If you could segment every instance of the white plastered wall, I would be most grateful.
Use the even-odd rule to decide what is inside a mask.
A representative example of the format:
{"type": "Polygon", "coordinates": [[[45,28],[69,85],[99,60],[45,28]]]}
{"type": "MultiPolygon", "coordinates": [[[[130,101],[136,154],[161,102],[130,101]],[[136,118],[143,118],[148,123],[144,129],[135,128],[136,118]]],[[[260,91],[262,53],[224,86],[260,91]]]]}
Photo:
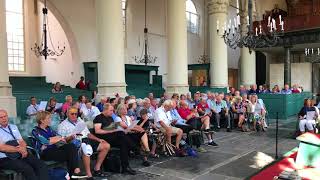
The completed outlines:
{"type": "MultiPolygon", "coordinates": [[[[312,71],[311,67],[311,63],[291,63],[291,84],[298,84],[298,85],[303,87],[305,92],[306,91],[311,91],[312,83],[311,71],[312,71]]],[[[284,65],[285,64],[282,63],[278,64],[270,64],[270,69],[273,71],[270,71],[270,85],[271,89],[274,85],[280,85],[278,86],[283,87],[284,79],[284,65]]]]}

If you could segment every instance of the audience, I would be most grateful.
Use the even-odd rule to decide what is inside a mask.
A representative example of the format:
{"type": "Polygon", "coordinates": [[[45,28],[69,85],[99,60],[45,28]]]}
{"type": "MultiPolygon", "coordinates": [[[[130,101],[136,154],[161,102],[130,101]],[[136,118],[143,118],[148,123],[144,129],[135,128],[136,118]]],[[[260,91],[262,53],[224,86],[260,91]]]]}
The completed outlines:
{"type": "Polygon", "coordinates": [[[183,156],[183,153],[181,149],[180,148],[180,141],[182,137],[183,132],[182,130],[171,125],[171,121],[172,119],[170,115],[171,114],[166,112],[169,112],[172,108],[172,101],[170,100],[165,100],[161,107],[158,108],[155,113],[155,123],[156,125],[160,130],[162,132],[166,135],[166,139],[167,143],[171,144],[171,136],[176,135],[175,147],[176,149],[175,151],[178,156],[183,156]]]}
{"type": "Polygon", "coordinates": [[[103,111],[103,107],[106,102],[107,104],[107,98],[104,97],[103,96],[98,104],[96,104],[96,106],[99,110],[101,113],[103,111]]]}
{"type": "Polygon", "coordinates": [[[319,111],[316,107],[312,105],[312,103],[311,99],[306,99],[304,102],[304,108],[303,106],[298,114],[299,120],[299,129],[301,133],[305,133],[306,132],[305,127],[307,127],[307,130],[312,133],[314,133],[314,127],[316,123],[315,119],[316,120],[317,119],[319,115],[319,111]]]}
{"type": "Polygon", "coordinates": [[[67,119],[60,123],[58,127],[58,134],[64,137],[68,137],[73,136],[76,138],[71,141],[82,151],[81,155],[87,177],[88,175],[89,179],[92,175],[90,165],[90,156],[92,155],[92,151],[98,151],[98,159],[97,159],[93,174],[96,176],[98,175],[102,175],[101,166],[111,146],[104,140],[95,136],[95,135],[91,134],[85,123],[81,118],[77,117],[78,112],[77,108],[72,107],[68,109],[67,115],[67,119]],[[83,131],[75,133],[76,127],[84,126],[83,131]],[[82,123],[83,125],[78,125],[82,123]],[[83,142],[88,141],[85,143],[83,142]]]}
{"type": "Polygon", "coordinates": [[[32,135],[36,140],[36,148],[40,154],[41,159],[45,161],[51,161],[66,162],[67,164],[68,171],[72,178],[87,178],[86,174],[80,173],[80,166],[78,162],[78,151],[76,146],[72,143],[67,143],[74,139],[73,135],[66,137],[59,136],[55,131],[50,128],[51,120],[50,113],[46,111],[42,111],[37,113],[36,120],[38,125],[34,127],[32,131],[32,135]]]}
{"type": "Polygon", "coordinates": [[[81,109],[83,113],[84,119],[86,119],[88,121],[93,121],[97,115],[101,114],[100,113],[99,109],[95,106],[93,106],[91,102],[88,100],[86,100],[85,107],[81,109]]]}
{"type": "Polygon", "coordinates": [[[76,87],[77,89],[86,90],[86,85],[84,81],[84,77],[82,76],[81,75],[80,80],[76,85],[76,87]]]}
{"type": "Polygon", "coordinates": [[[4,169],[11,170],[22,173],[22,176],[27,180],[49,180],[48,174],[48,170],[44,162],[36,158],[28,153],[27,148],[27,143],[23,140],[21,135],[17,126],[12,124],[9,124],[8,115],[6,111],[0,108],[0,169],[4,169]]]}
{"type": "Polygon", "coordinates": [[[146,166],[150,166],[150,164],[147,160],[147,156],[150,152],[148,141],[148,137],[143,128],[137,125],[135,125],[131,118],[128,116],[127,115],[127,109],[125,105],[124,104],[120,104],[117,108],[116,113],[118,116],[116,121],[115,122],[115,123],[119,123],[118,128],[120,130],[125,132],[129,138],[129,140],[135,144],[135,147],[138,147],[140,144],[141,142],[142,146],[142,150],[144,153],[143,165],[146,166]]]}
{"type": "Polygon", "coordinates": [[[30,117],[35,117],[35,116],[39,110],[39,104],[38,106],[37,101],[35,97],[31,97],[30,100],[30,104],[27,109],[26,112],[26,114],[30,117]]]}
{"type": "MultiPolygon", "coordinates": [[[[116,94],[116,98],[104,98],[95,106],[83,95],[79,96],[78,101],[73,102],[73,98],[69,94],[65,98],[65,103],[61,106],[54,97],[50,98],[45,111],[39,111],[39,106],[35,97],[30,97],[30,104],[26,111],[29,117],[36,117],[37,126],[32,130],[32,134],[36,141],[36,147],[42,160],[66,162],[71,178],[80,178],[87,177],[92,180],[94,176],[103,177],[107,175],[101,170],[101,166],[111,146],[120,148],[121,172],[135,175],[136,171],[129,166],[129,152],[141,150],[143,158],[143,166],[151,166],[148,157],[158,158],[159,156],[156,152],[159,145],[163,151],[166,144],[173,147],[177,156],[184,156],[185,152],[180,143],[183,138],[183,133],[198,132],[203,131],[208,140],[208,146],[219,146],[213,141],[212,132],[210,124],[214,124],[219,130],[224,119],[228,133],[231,131],[233,120],[238,120],[236,126],[242,131],[248,131],[251,123],[254,131],[265,130],[265,119],[266,109],[262,101],[258,99],[257,94],[265,93],[288,94],[301,92],[296,84],[291,88],[285,83],[284,88],[280,93],[279,86],[275,85],[271,93],[266,85],[260,85],[258,89],[256,85],[251,85],[249,91],[241,84],[239,91],[231,86],[229,94],[219,93],[201,93],[197,91],[193,96],[189,93],[185,94],[173,94],[171,100],[168,94],[164,93],[160,100],[154,97],[153,93],[149,93],[147,98],[137,100],[135,96],[127,96],[123,98],[116,94]],[[51,121],[51,115],[55,113],[66,119],[60,123],[56,132],[50,127],[51,121]],[[98,151],[98,157],[92,173],[90,167],[90,157],[94,151],[98,151]],[[78,158],[82,158],[85,174],[81,172],[78,158]],[[89,122],[93,123],[93,134],[88,129],[89,122]],[[165,136],[165,144],[161,144],[158,139],[165,136]],[[171,137],[175,137],[174,146],[171,137]]],[[[26,151],[24,142],[16,126],[8,124],[7,115],[4,110],[0,110],[0,166],[20,172],[28,179],[35,179],[38,175],[42,179],[48,179],[47,174],[32,170],[26,173],[24,169],[44,169],[45,165],[38,160],[33,158],[26,151]],[[12,152],[20,154],[21,158],[13,161],[4,152],[12,152]],[[18,148],[5,145],[10,140],[17,140],[22,144],[18,148]],[[10,129],[16,129],[14,133],[10,133],[10,129]],[[12,165],[17,162],[18,168],[12,165]]],[[[318,109],[311,105],[311,100],[306,100],[305,104],[299,113],[299,126],[301,133],[305,132],[305,126],[310,133],[314,131],[315,120],[319,115],[318,109]]],[[[201,147],[200,141],[186,142],[196,146],[198,152],[207,152],[201,147]]],[[[58,81],[52,90],[53,94],[63,92],[58,81]]],[[[77,85],[78,89],[85,88],[83,76],[77,85]]]]}
{"type": "Polygon", "coordinates": [[[190,125],[192,127],[197,130],[204,130],[205,133],[208,139],[208,145],[215,146],[217,146],[217,144],[213,141],[212,136],[212,132],[210,129],[210,117],[207,115],[199,116],[199,115],[195,110],[193,111],[190,110],[186,102],[184,101],[180,101],[180,107],[178,111],[179,115],[185,120],[186,120],[186,124],[190,125]]]}
{"type": "Polygon", "coordinates": [[[96,136],[102,139],[109,143],[112,147],[116,147],[120,148],[120,157],[122,169],[122,173],[127,173],[132,175],[136,175],[136,171],[132,169],[129,165],[129,160],[128,156],[130,148],[135,147],[123,131],[119,131],[119,129],[117,129],[113,119],[112,116],[114,112],[114,108],[111,104],[107,103],[104,105],[104,109],[100,115],[96,116],[96,117],[93,122],[94,124],[94,132],[96,136]]]}
{"type": "Polygon", "coordinates": [[[72,105],[72,103],[73,99],[71,95],[67,95],[65,98],[65,102],[62,106],[62,112],[65,116],[67,111],[72,105]]]}
{"type": "Polygon", "coordinates": [[[49,100],[49,102],[47,106],[46,111],[50,112],[52,114],[56,113],[60,113],[61,111],[61,109],[57,109],[56,107],[57,103],[57,100],[53,97],[52,96],[49,100]]]}
{"type": "Polygon", "coordinates": [[[63,90],[62,90],[60,82],[56,82],[56,83],[53,87],[52,89],[52,93],[63,93],[63,90]]]}
{"type": "Polygon", "coordinates": [[[290,89],[288,84],[286,84],[285,83],[284,88],[285,89],[281,90],[281,94],[292,94],[292,93],[291,89],[290,89]]]}
{"type": "Polygon", "coordinates": [[[222,101],[221,95],[217,95],[219,96],[216,96],[216,100],[214,101],[210,107],[213,115],[213,119],[215,119],[217,126],[218,129],[220,129],[220,124],[221,120],[225,120],[227,124],[227,132],[231,132],[231,125],[229,113],[229,110],[225,101],[223,99],[222,101]]]}

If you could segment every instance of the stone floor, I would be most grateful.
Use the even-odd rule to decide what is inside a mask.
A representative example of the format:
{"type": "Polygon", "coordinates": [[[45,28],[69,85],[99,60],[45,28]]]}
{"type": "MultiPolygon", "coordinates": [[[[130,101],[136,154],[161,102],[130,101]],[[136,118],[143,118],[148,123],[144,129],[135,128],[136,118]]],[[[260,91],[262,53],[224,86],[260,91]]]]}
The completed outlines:
{"type": "MultiPolygon", "coordinates": [[[[161,157],[158,159],[149,159],[153,164],[149,167],[142,167],[140,159],[130,159],[131,167],[137,170],[138,174],[134,176],[119,174],[114,174],[110,173],[108,177],[109,180],[178,180],[235,180],[246,179],[266,165],[274,161],[275,153],[275,121],[270,119],[270,125],[267,132],[248,132],[244,133],[235,130],[231,132],[227,132],[223,129],[215,134],[214,139],[220,147],[211,147],[204,145],[202,146],[209,151],[205,153],[199,153],[199,158],[183,157],[184,158],[173,157],[169,158],[165,157],[161,157]]],[[[291,139],[295,128],[296,118],[290,118],[286,120],[279,120],[279,154],[280,156],[298,145],[298,141],[291,139]]]]}
{"type": "MultiPolygon", "coordinates": [[[[244,179],[253,174],[266,165],[274,161],[275,153],[275,121],[270,119],[270,125],[267,132],[250,132],[246,133],[235,131],[228,133],[223,130],[215,134],[215,140],[220,146],[216,148],[203,145],[209,152],[199,154],[199,158],[193,158],[189,157],[181,158],[174,157],[170,158],[151,159],[153,165],[149,167],[142,167],[139,160],[131,160],[131,166],[137,170],[139,175],[133,176],[118,174],[112,174],[107,178],[110,180],[146,180],[150,179],[169,180],[187,180],[191,179],[198,180],[237,180],[244,179]]],[[[297,146],[298,142],[291,138],[294,131],[295,123],[296,121],[294,117],[286,120],[279,120],[279,154],[281,155],[297,146]]]]}

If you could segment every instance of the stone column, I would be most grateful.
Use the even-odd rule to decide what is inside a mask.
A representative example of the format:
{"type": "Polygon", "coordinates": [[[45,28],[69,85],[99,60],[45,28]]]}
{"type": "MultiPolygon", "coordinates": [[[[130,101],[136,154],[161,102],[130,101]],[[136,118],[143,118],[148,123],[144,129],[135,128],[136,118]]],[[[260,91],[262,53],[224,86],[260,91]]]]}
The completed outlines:
{"type": "Polygon", "coordinates": [[[113,96],[117,93],[121,96],[126,96],[125,70],[124,59],[124,34],[122,26],[121,1],[117,0],[96,0],[96,16],[97,20],[98,40],[99,53],[98,70],[98,97],[113,96]]]}
{"type": "Polygon", "coordinates": [[[227,46],[224,41],[222,37],[223,32],[221,28],[227,20],[227,13],[229,4],[229,0],[209,0],[208,6],[209,10],[209,23],[210,45],[210,78],[211,82],[210,86],[214,88],[224,88],[228,87],[228,57],[227,46]],[[219,22],[220,28],[219,35],[217,32],[217,19],[219,22]]]}
{"type": "Polygon", "coordinates": [[[166,92],[169,94],[175,93],[184,94],[189,92],[188,77],[188,71],[187,48],[187,35],[186,16],[185,12],[186,4],[185,0],[170,0],[167,2],[168,20],[168,29],[167,27],[168,35],[168,41],[167,39],[168,47],[168,76],[166,92]]]}
{"type": "MultiPolygon", "coordinates": [[[[245,86],[248,87],[251,85],[256,84],[256,55],[254,50],[249,51],[249,48],[244,47],[240,49],[240,84],[245,86]]],[[[247,18],[248,12],[246,11],[242,13],[240,13],[240,17],[242,34],[244,36],[246,35],[248,31],[247,23],[247,18]]]]}
{"type": "Polygon", "coordinates": [[[285,52],[284,67],[284,84],[288,84],[291,88],[291,58],[290,60],[291,52],[290,47],[285,47],[285,52]]]}
{"type": "Polygon", "coordinates": [[[9,81],[8,68],[8,56],[6,26],[6,11],[5,0],[0,0],[0,109],[5,109],[10,117],[16,117],[16,98],[12,96],[12,89],[11,85],[9,81]]]}

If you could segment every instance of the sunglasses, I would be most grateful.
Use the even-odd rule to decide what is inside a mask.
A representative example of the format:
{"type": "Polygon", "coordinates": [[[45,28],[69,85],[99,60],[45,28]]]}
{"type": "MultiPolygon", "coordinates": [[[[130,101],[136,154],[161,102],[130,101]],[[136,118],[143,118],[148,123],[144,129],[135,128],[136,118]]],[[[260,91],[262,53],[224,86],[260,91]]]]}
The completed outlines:
{"type": "Polygon", "coordinates": [[[78,115],[78,113],[70,113],[70,115],[78,115]]]}

